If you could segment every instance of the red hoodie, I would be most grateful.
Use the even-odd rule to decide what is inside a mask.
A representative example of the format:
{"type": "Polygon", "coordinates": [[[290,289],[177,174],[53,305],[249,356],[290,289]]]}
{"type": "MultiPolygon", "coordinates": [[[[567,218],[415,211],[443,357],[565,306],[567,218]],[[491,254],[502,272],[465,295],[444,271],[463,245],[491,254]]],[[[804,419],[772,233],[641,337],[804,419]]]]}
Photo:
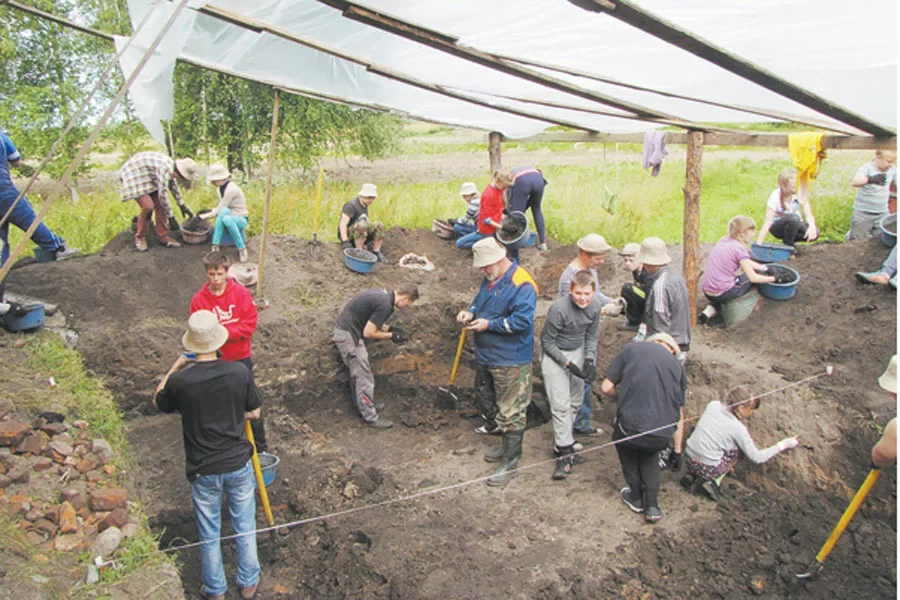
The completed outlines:
{"type": "Polygon", "coordinates": [[[256,328],[258,317],[257,309],[248,290],[242,285],[229,278],[226,282],[225,290],[222,295],[216,296],[210,290],[208,284],[204,284],[192,299],[190,309],[191,314],[199,310],[210,310],[216,314],[220,323],[228,330],[228,339],[221,349],[222,359],[228,361],[235,361],[251,357],[251,338],[256,328]]]}

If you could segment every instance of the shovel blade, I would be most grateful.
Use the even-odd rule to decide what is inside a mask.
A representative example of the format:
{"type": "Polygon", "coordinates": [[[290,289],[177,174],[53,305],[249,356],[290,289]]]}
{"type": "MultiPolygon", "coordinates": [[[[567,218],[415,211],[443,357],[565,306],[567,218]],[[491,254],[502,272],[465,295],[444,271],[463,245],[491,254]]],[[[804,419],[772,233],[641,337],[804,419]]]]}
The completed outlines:
{"type": "Polygon", "coordinates": [[[459,399],[455,392],[451,388],[439,387],[438,389],[439,393],[435,400],[435,407],[444,410],[454,410],[458,407],[459,399]]]}
{"type": "Polygon", "coordinates": [[[817,559],[813,559],[808,568],[806,572],[796,575],[796,579],[815,579],[819,575],[823,568],[823,563],[819,562],[817,559]]]}

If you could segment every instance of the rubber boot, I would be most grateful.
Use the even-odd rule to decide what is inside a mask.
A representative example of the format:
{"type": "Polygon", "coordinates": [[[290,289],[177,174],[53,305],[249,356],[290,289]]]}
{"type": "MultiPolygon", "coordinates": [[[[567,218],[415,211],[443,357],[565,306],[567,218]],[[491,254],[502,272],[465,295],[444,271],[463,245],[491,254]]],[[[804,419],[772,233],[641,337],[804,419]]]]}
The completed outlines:
{"type": "Polygon", "coordinates": [[[486,484],[490,486],[499,486],[505,484],[516,475],[518,460],[521,456],[522,452],[523,431],[504,432],[504,445],[506,448],[506,452],[500,465],[492,476],[486,480],[486,484]]]}
{"type": "Polygon", "coordinates": [[[502,462],[507,454],[508,448],[508,442],[507,435],[503,434],[502,442],[500,446],[495,447],[487,451],[484,455],[484,460],[487,462],[502,462]]]}
{"type": "Polygon", "coordinates": [[[574,450],[572,445],[559,448],[561,456],[557,459],[555,469],[552,475],[552,480],[564,480],[568,474],[572,471],[574,464],[574,450]]]}

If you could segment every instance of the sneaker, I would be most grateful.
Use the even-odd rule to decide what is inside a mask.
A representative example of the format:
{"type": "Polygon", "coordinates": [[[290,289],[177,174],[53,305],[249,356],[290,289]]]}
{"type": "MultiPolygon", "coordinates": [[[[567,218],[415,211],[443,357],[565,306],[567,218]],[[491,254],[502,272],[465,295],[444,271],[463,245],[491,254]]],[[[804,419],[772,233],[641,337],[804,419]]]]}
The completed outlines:
{"type": "Polygon", "coordinates": [[[537,249],[542,252],[547,252],[548,250],[547,244],[546,243],[542,243],[537,245],[537,249]]]}
{"type": "Polygon", "coordinates": [[[393,427],[393,422],[389,420],[380,417],[375,420],[367,423],[368,426],[372,428],[381,430],[386,429],[393,427]]]}
{"type": "Polygon", "coordinates": [[[857,272],[855,275],[858,281],[862,283],[868,283],[880,285],[887,285],[890,281],[890,277],[882,271],[878,271],[876,272],[857,272]]]}
{"type": "Polygon", "coordinates": [[[589,436],[589,437],[594,436],[598,436],[603,433],[602,429],[593,427],[588,428],[590,429],[582,430],[573,430],[573,433],[580,435],[589,436]]]}
{"type": "Polygon", "coordinates": [[[247,262],[247,261],[249,257],[249,253],[246,247],[238,250],[238,258],[239,262],[243,263],[247,262]]]}
{"type": "Polygon", "coordinates": [[[620,490],[620,496],[623,501],[628,507],[632,511],[639,514],[644,512],[644,510],[640,503],[632,498],[631,493],[631,489],[626,486],[620,490]]]}
{"type": "Polygon", "coordinates": [[[663,513],[659,507],[649,507],[645,512],[644,518],[646,523],[656,523],[663,519],[663,513]]]}
{"type": "Polygon", "coordinates": [[[174,240],[169,240],[169,241],[165,243],[165,247],[172,248],[180,248],[181,244],[178,242],[174,240]]]}
{"type": "Polygon", "coordinates": [[[256,598],[259,588],[260,580],[259,578],[257,582],[251,586],[240,588],[239,593],[242,600],[253,600],[256,598]]]}
{"type": "Polygon", "coordinates": [[[490,428],[486,425],[482,425],[477,428],[473,431],[478,434],[493,435],[498,435],[502,433],[499,430],[496,425],[490,428]]]}
{"type": "Polygon", "coordinates": [[[390,262],[389,261],[381,251],[376,251],[375,254],[379,262],[386,263],[390,262]]]}
{"type": "Polygon", "coordinates": [[[74,257],[80,253],[80,248],[71,248],[63,247],[56,251],[55,255],[57,261],[66,259],[74,257]]]}
{"type": "Polygon", "coordinates": [[[220,247],[221,246],[213,244],[215,245],[211,245],[211,252],[220,252],[220,247]]]}
{"type": "Polygon", "coordinates": [[[146,240],[140,239],[135,239],[135,247],[138,252],[144,252],[148,251],[148,246],[146,240]]]}
{"type": "Polygon", "coordinates": [[[623,331],[638,331],[640,323],[635,324],[633,323],[627,322],[618,325],[616,330],[623,331]]]}
{"type": "MultiPolygon", "coordinates": [[[[579,442],[575,441],[572,447],[573,451],[577,453],[583,451],[584,449],[583,445],[579,442]]],[[[553,449],[553,453],[555,457],[560,457],[561,453],[559,447],[554,444],[553,449]]]]}
{"type": "Polygon", "coordinates": [[[718,484],[713,480],[703,480],[700,487],[706,495],[706,496],[716,503],[719,499],[720,489],[718,484]]]}

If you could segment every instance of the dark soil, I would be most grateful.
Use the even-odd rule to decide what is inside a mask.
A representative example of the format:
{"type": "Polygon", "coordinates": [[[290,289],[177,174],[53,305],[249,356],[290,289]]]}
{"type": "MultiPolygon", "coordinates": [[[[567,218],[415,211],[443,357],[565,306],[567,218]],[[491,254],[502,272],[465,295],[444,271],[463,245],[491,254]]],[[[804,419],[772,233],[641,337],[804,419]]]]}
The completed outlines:
{"type": "MultiPolygon", "coordinates": [[[[277,524],[342,513],[259,538],[265,579],[259,598],[738,598],[758,595],[781,598],[887,598],[896,596],[896,476],[888,468],[830,557],[819,580],[798,584],[793,575],[805,570],[868,471],[870,447],[897,406],[877,385],[877,379],[896,347],[896,291],[855,282],[854,271],[876,269],[888,252],[878,239],[804,247],[789,264],[802,275],[795,298],[780,302],[762,299],[749,319],[732,330],[697,328],[690,352],[688,416],[697,417],[707,403],[740,382],[768,391],[834,367],[836,373],[766,398],[750,426],[760,446],[797,434],[803,446],[758,467],[742,463],[726,481],[719,504],[683,492],[676,474],[664,473],[661,503],[667,518],[651,527],[622,506],[617,493],[623,482],[613,449],[594,450],[565,482],[552,482],[552,432],[547,424],[528,429],[522,465],[534,465],[501,490],[475,484],[356,512],[344,512],[490,474],[480,455],[499,438],[473,434],[471,345],[468,341],[456,387],[464,401],[452,410],[437,387],[446,385],[459,333],[452,317],[469,303],[481,279],[467,255],[428,231],[390,229],[384,249],[392,265],[378,264],[369,276],[349,271],[337,244],[326,244],[318,260],[309,259],[307,240],[274,236],[266,250],[260,321],[254,341],[257,380],[263,392],[271,450],[282,459],[270,495],[277,524]],[[395,427],[382,433],[363,426],[350,403],[347,375],[330,340],[333,320],[345,301],[363,288],[392,286],[411,281],[419,285],[423,297],[414,308],[394,317],[410,335],[407,345],[369,344],[378,395],[395,427]],[[408,251],[427,256],[438,268],[432,272],[402,269],[395,262],[408,251]]],[[[165,548],[196,539],[177,417],[157,414],[149,400],[158,379],[176,358],[191,296],[205,280],[201,259],[208,245],[134,253],[131,234],[125,231],[99,253],[58,263],[34,264],[11,271],[7,290],[58,303],[80,336],[80,349],[89,367],[109,384],[129,419],[129,434],[140,468],[131,476],[165,548]]],[[[541,286],[538,315],[543,315],[554,296],[557,278],[577,250],[552,244],[549,254],[524,249],[522,260],[541,286]]],[[[603,368],[631,338],[610,318],[602,324],[599,367],[603,368]]],[[[580,440],[588,450],[608,441],[613,407],[598,396],[594,419],[605,435],[580,440]]],[[[197,552],[188,549],[180,554],[185,593],[193,599],[199,586],[197,552]]],[[[599,270],[605,293],[614,295],[627,276],[616,256],[599,270]]],[[[226,569],[233,582],[233,558],[226,544],[226,569]]],[[[251,257],[258,257],[258,240],[250,240],[251,257]]],[[[535,403],[543,402],[537,380],[535,403]]]]}

